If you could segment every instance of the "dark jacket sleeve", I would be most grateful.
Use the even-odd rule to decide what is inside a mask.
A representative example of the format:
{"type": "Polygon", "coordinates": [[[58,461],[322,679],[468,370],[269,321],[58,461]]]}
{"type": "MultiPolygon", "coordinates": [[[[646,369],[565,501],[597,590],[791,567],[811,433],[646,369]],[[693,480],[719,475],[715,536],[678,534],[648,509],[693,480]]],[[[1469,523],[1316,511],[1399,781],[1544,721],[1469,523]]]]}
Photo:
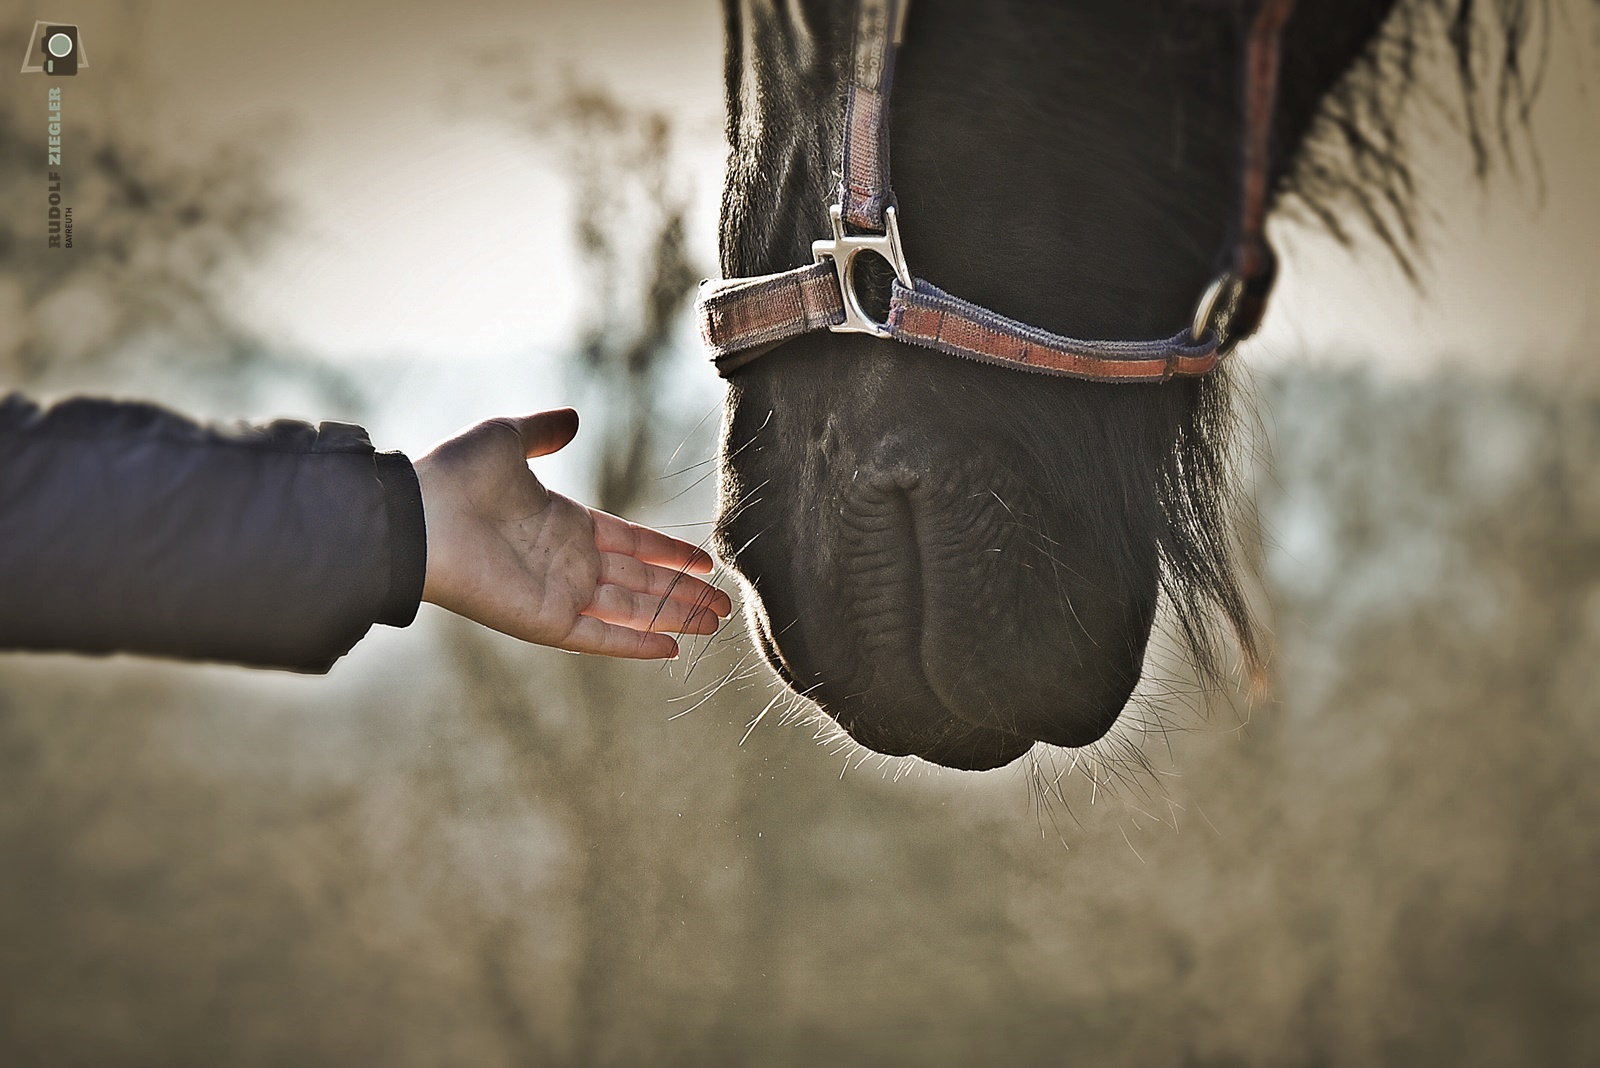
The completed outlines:
{"type": "Polygon", "coordinates": [[[78,399],[44,409],[16,395],[0,399],[0,649],[126,652],[324,672],[377,622],[405,627],[416,614],[425,575],[425,533],[420,489],[411,463],[400,453],[376,453],[363,429],[347,424],[279,421],[265,426],[205,427],[154,405],[78,399]]]}

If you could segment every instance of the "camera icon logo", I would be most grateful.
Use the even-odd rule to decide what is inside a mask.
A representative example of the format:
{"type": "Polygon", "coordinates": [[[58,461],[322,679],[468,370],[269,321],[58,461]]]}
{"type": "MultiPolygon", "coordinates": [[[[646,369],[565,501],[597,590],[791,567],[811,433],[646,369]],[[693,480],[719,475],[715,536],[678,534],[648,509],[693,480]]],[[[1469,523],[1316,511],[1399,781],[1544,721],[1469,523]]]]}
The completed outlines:
{"type": "Polygon", "coordinates": [[[69,25],[49,25],[45,27],[40,42],[40,48],[44,55],[42,68],[46,74],[54,76],[72,76],[78,73],[78,26],[69,25]]]}
{"type": "Polygon", "coordinates": [[[45,20],[36,20],[28,37],[20,73],[44,74],[51,77],[74,76],[89,67],[79,25],[59,23],[45,20]]]}

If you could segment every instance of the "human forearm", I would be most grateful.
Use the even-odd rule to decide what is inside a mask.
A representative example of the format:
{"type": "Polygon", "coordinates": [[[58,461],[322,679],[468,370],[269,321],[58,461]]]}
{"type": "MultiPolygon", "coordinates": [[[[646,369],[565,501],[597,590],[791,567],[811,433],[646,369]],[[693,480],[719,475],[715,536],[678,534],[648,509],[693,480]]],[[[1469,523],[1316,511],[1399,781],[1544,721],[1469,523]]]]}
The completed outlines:
{"type": "Polygon", "coordinates": [[[343,424],[283,423],[225,431],[204,427],[154,406],[79,399],[43,411],[16,396],[0,402],[0,648],[142,653],[324,671],[375,623],[408,624],[421,595],[425,551],[420,496],[405,457],[378,458],[361,429],[343,424]]]}

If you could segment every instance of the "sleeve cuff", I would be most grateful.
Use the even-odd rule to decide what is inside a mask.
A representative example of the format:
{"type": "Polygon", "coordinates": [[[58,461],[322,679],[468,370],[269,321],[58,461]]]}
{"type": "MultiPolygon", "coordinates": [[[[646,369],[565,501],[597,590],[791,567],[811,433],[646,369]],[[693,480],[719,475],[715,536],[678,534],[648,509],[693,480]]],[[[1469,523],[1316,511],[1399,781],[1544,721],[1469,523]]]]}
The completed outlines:
{"type": "Polygon", "coordinates": [[[396,627],[406,627],[414,620],[420,604],[426,576],[426,529],[420,485],[411,461],[401,452],[384,452],[375,455],[377,474],[383,487],[388,521],[391,571],[389,593],[375,622],[396,627]]]}

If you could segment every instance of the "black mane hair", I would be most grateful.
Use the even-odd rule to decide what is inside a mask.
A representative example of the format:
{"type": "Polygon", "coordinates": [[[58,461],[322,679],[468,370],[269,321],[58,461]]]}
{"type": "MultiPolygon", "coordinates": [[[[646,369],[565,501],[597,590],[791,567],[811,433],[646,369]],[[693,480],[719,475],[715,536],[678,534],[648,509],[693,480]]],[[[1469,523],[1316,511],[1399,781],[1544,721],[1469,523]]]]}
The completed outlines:
{"type": "Polygon", "coordinates": [[[1373,42],[1348,73],[1326,96],[1293,168],[1280,187],[1280,206],[1305,211],[1343,245],[1354,245],[1357,235],[1350,218],[1374,235],[1413,283],[1420,283],[1415,256],[1424,244],[1418,221],[1413,169],[1401,125],[1410,104],[1418,98],[1463,132],[1477,176],[1486,177],[1497,155],[1513,166],[1524,149],[1536,170],[1538,161],[1533,145],[1519,144],[1544,75],[1556,11],[1549,0],[1400,0],[1373,42]],[[1432,93],[1419,79],[1431,49],[1442,48],[1455,75],[1453,95],[1432,93]]]}
{"type": "MultiPolygon", "coordinates": [[[[1278,184],[1276,207],[1304,210],[1344,247],[1353,248],[1359,233],[1347,220],[1366,226],[1414,285],[1420,285],[1416,257],[1425,239],[1418,221],[1415,183],[1402,123],[1409,102],[1420,95],[1463,131],[1478,178],[1486,177],[1497,153],[1514,164],[1547,63],[1552,15],[1550,0],[1400,0],[1367,49],[1324,99],[1292,165],[1278,184]],[[1455,76],[1455,97],[1429,95],[1419,80],[1428,49],[1443,44],[1455,76]]],[[[1260,687],[1265,676],[1255,625],[1241,585],[1234,534],[1240,520],[1234,464],[1239,442],[1239,422],[1229,368],[1196,384],[1194,404],[1187,409],[1160,490],[1167,523],[1161,538],[1163,585],[1181,635],[1201,676],[1214,684],[1221,679],[1220,651],[1212,622],[1219,614],[1233,633],[1252,684],[1260,687]]]]}
{"type": "MultiPolygon", "coordinates": [[[[1358,234],[1347,219],[1366,227],[1414,284],[1420,285],[1416,257],[1425,240],[1418,219],[1413,170],[1402,126],[1409,102],[1420,96],[1463,132],[1478,178],[1486,177],[1497,154],[1514,164],[1547,63],[1552,13],[1550,0],[1400,0],[1367,49],[1324,99],[1292,165],[1277,186],[1277,208],[1303,209],[1344,247],[1354,247],[1358,234]],[[1429,48],[1443,45],[1454,74],[1454,98],[1429,94],[1419,80],[1429,48]]],[[[1164,588],[1180,632],[1202,676],[1215,683],[1222,667],[1212,621],[1220,615],[1234,634],[1248,674],[1258,684],[1264,671],[1254,624],[1241,585],[1232,536],[1239,521],[1233,465],[1239,437],[1234,385],[1227,368],[1197,384],[1160,486],[1167,527],[1161,537],[1164,588]]]]}
{"type": "MultiPolygon", "coordinates": [[[[1419,283],[1415,257],[1424,240],[1417,218],[1413,172],[1401,126],[1408,102],[1426,91],[1419,81],[1428,47],[1443,43],[1455,76],[1455,97],[1424,97],[1463,131],[1477,176],[1486,176],[1497,153],[1514,164],[1547,63],[1552,15],[1550,0],[1400,0],[1365,53],[1326,96],[1293,164],[1278,186],[1279,202],[1304,209],[1346,248],[1355,245],[1357,231],[1346,221],[1352,215],[1372,233],[1413,283],[1419,283]]],[[[1159,538],[1163,560],[1163,587],[1179,631],[1201,675],[1214,683],[1220,679],[1222,665],[1213,622],[1219,615],[1233,633],[1248,675],[1259,685],[1264,670],[1256,630],[1240,580],[1233,534],[1239,520],[1234,467],[1239,435],[1232,377],[1227,369],[1193,384],[1193,403],[1187,406],[1159,485],[1165,522],[1159,538]]]]}

